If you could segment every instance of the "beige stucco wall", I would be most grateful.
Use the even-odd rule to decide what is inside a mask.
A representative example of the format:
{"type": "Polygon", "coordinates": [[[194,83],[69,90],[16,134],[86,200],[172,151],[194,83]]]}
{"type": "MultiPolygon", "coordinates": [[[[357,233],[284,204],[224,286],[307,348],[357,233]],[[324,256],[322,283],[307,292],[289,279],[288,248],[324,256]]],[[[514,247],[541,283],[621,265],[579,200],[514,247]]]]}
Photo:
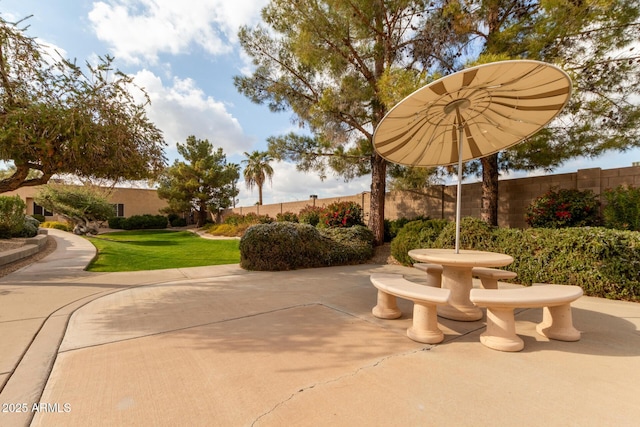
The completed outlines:
{"type": "MultiPolygon", "coordinates": [[[[533,177],[499,180],[499,189],[498,224],[503,227],[526,228],[525,218],[526,210],[531,201],[552,188],[590,190],[599,195],[608,189],[623,185],[640,186],[640,166],[629,167],[606,170],[596,168],[579,170],[575,173],[555,174],[533,177]]],[[[388,192],[385,201],[385,218],[393,220],[401,217],[412,218],[423,215],[433,218],[445,218],[451,220],[455,219],[456,195],[456,185],[432,186],[423,194],[407,192],[388,192]]],[[[307,205],[326,206],[337,201],[354,201],[363,207],[366,222],[369,216],[369,192],[355,195],[335,198],[321,198],[313,200],[273,204],[260,206],[240,207],[226,211],[244,214],[251,212],[268,215],[275,219],[276,214],[287,211],[297,213],[307,205]]],[[[462,192],[461,215],[466,216],[480,217],[482,202],[482,183],[463,184],[462,192]]]]}
{"type": "MultiPolygon", "coordinates": [[[[124,216],[129,217],[135,215],[151,214],[153,215],[160,214],[160,210],[168,205],[165,201],[160,199],[157,195],[157,191],[152,189],[122,188],[114,188],[108,197],[109,202],[113,204],[124,204],[124,216]]],[[[33,206],[34,198],[40,189],[39,185],[34,187],[23,187],[10,192],[2,193],[3,196],[12,196],[17,195],[21,197],[27,205],[27,214],[33,214],[33,206]]],[[[49,220],[57,220],[57,216],[46,217],[49,220]]]]}

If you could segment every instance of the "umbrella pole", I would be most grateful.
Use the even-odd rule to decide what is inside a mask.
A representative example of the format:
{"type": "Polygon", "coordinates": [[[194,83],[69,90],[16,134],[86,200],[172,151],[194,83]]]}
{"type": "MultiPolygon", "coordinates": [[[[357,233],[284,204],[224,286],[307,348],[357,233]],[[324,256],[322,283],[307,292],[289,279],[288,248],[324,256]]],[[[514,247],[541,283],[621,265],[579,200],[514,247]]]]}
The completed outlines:
{"type": "Polygon", "coordinates": [[[456,223],[455,246],[455,254],[459,253],[460,230],[461,214],[461,191],[462,169],[462,157],[463,135],[463,124],[461,123],[458,127],[458,180],[457,187],[456,210],[456,223]]]}

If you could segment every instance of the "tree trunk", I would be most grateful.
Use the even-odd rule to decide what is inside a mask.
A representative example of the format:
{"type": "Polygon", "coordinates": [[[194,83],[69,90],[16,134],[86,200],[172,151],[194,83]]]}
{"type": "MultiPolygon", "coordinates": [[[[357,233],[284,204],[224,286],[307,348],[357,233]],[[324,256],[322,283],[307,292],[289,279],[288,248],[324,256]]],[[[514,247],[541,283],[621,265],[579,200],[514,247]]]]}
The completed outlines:
{"type": "Polygon", "coordinates": [[[259,198],[258,205],[263,205],[263,197],[262,188],[262,184],[258,185],[259,198]]]}
{"type": "Polygon", "coordinates": [[[499,176],[498,165],[498,155],[497,153],[481,159],[482,169],[482,196],[481,219],[490,225],[497,226],[498,224],[498,200],[499,196],[498,191],[498,180],[499,176]]]}
{"type": "Polygon", "coordinates": [[[206,222],[208,211],[206,204],[207,203],[201,202],[199,205],[196,227],[203,227],[206,223],[206,222]]]}
{"type": "Polygon", "coordinates": [[[386,176],[386,160],[377,154],[372,155],[372,178],[371,189],[370,214],[368,224],[374,235],[374,245],[377,246],[384,244],[384,220],[386,176]]]}

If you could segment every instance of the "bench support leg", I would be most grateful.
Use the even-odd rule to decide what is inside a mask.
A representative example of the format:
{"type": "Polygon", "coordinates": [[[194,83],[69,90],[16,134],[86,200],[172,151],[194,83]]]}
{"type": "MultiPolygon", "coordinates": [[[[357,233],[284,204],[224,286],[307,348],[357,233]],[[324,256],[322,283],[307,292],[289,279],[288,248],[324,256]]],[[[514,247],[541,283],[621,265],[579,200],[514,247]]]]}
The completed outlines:
{"type": "Polygon", "coordinates": [[[564,304],[564,305],[548,307],[543,307],[543,321],[535,327],[539,334],[548,338],[563,341],[578,341],[581,335],[579,331],[573,327],[572,314],[570,304],[564,304]]]}
{"type": "Polygon", "coordinates": [[[441,272],[439,271],[430,271],[428,270],[426,274],[427,274],[427,281],[426,285],[428,286],[440,288],[441,286],[441,272]]]}
{"type": "Polygon", "coordinates": [[[496,350],[512,352],[521,351],[524,347],[524,343],[522,339],[518,337],[515,331],[515,321],[513,308],[487,308],[487,330],[480,336],[480,340],[483,345],[496,350]]]}
{"type": "Polygon", "coordinates": [[[375,317],[385,319],[396,319],[402,316],[401,312],[397,306],[397,300],[395,296],[384,292],[378,289],[377,298],[377,305],[372,309],[372,313],[375,317]]]}
{"type": "Polygon", "coordinates": [[[481,280],[482,288],[487,289],[498,289],[498,281],[495,279],[484,277],[479,280],[481,280]]]}
{"type": "Polygon", "coordinates": [[[432,304],[428,304],[415,302],[413,312],[413,325],[407,329],[407,336],[413,340],[421,343],[436,344],[442,342],[444,338],[444,334],[438,327],[436,306],[432,304]]]}

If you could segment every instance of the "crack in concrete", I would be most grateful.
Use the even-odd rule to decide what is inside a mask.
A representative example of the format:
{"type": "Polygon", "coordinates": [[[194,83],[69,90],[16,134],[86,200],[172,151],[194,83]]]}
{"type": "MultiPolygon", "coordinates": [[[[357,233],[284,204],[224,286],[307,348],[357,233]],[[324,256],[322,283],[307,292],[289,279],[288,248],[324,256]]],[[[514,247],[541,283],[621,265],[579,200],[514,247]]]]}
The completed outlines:
{"type": "Polygon", "coordinates": [[[381,358],[373,363],[359,367],[352,372],[329,380],[312,384],[293,393],[290,396],[274,405],[271,409],[257,417],[251,424],[251,426],[255,426],[262,418],[266,417],[274,412],[279,408],[295,398],[304,392],[312,389],[330,384],[339,382],[347,378],[354,377],[363,371],[375,368],[390,359],[394,358],[407,356],[425,351],[429,351],[435,347],[435,345],[428,345],[419,349],[418,349],[390,355],[381,358]]]}

